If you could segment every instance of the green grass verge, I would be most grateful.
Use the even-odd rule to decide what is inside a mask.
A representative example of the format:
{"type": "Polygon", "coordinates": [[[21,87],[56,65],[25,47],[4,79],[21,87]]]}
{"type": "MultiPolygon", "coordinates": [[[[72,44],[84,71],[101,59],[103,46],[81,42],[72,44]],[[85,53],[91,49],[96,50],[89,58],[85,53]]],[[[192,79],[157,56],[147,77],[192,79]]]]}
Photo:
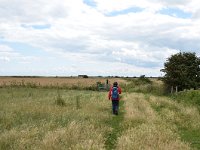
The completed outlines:
{"type": "Polygon", "coordinates": [[[187,104],[191,104],[197,106],[198,106],[198,107],[200,111],[200,90],[190,90],[188,91],[182,91],[177,93],[173,95],[172,94],[172,98],[179,102],[183,102],[187,104]]]}
{"type": "Polygon", "coordinates": [[[172,103],[161,102],[158,104],[157,105],[153,104],[151,106],[164,120],[171,124],[171,126],[176,126],[177,130],[177,132],[179,135],[182,141],[184,141],[190,144],[191,147],[195,149],[200,149],[200,125],[197,126],[199,127],[194,128],[193,126],[195,122],[198,122],[198,119],[189,114],[183,111],[187,111],[187,109],[191,110],[193,107],[193,109],[197,108],[196,111],[198,114],[198,107],[197,103],[195,106],[196,95],[195,97],[197,91],[190,91],[188,92],[183,93],[179,93],[172,98],[176,98],[177,102],[173,100],[172,99],[172,103]],[[174,114],[174,120],[169,119],[164,113],[167,110],[171,112],[171,114],[174,114]]]}
{"type": "Polygon", "coordinates": [[[184,128],[179,128],[179,132],[182,140],[183,140],[190,143],[192,148],[200,149],[200,129],[196,130],[184,128]]]}
{"type": "MultiPolygon", "coordinates": [[[[186,91],[178,92],[178,93],[173,95],[172,98],[176,100],[176,101],[180,103],[180,102],[185,104],[185,106],[193,105],[193,106],[198,108],[199,112],[200,110],[200,91],[198,90],[188,90],[190,91],[186,91]]],[[[179,125],[179,132],[182,140],[189,142],[193,148],[200,149],[200,129],[184,128],[181,127],[181,125],[179,125]]]]}

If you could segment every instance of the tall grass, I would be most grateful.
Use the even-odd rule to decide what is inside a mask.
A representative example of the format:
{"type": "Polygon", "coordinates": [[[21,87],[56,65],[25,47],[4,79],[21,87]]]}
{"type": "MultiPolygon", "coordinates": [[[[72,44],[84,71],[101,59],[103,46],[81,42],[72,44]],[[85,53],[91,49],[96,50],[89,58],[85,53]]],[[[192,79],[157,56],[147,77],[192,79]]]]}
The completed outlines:
{"type": "MultiPolygon", "coordinates": [[[[102,92],[78,90],[71,90],[59,88],[46,88],[16,87],[10,86],[1,88],[0,89],[0,149],[7,150],[13,149],[17,150],[30,149],[114,149],[142,149],[147,150],[152,149],[156,150],[165,149],[175,150],[177,149],[186,150],[194,148],[200,149],[200,115],[198,109],[193,105],[187,106],[183,104],[166,97],[158,96],[153,92],[152,94],[146,93],[141,87],[142,93],[130,92],[132,89],[128,89],[129,92],[123,89],[122,100],[120,104],[120,112],[119,116],[113,116],[111,112],[111,102],[107,100],[107,92],[102,92]]],[[[136,83],[142,81],[128,81],[134,84],[123,85],[133,87],[132,91],[137,91],[136,83]]],[[[145,81],[144,85],[153,84],[158,84],[156,80],[149,83],[145,81]]],[[[144,86],[139,83],[139,85],[144,86]]]]}
{"type": "Polygon", "coordinates": [[[77,90],[86,90],[97,91],[98,89],[96,84],[79,84],[79,82],[76,82],[78,83],[72,85],[64,83],[60,84],[56,83],[58,84],[50,84],[42,85],[39,83],[33,81],[31,82],[26,82],[23,80],[19,81],[13,80],[8,83],[0,84],[0,88],[4,88],[9,87],[17,88],[21,87],[28,88],[36,88],[53,89],[60,89],[77,90]]]}
{"type": "Polygon", "coordinates": [[[72,90],[92,90],[94,91],[98,90],[97,83],[98,82],[104,84],[108,81],[109,86],[110,85],[115,81],[116,81],[119,83],[125,83],[126,81],[121,78],[106,78],[100,77],[102,78],[96,77],[85,78],[71,77],[28,77],[0,77],[0,87],[7,87],[9,86],[14,87],[41,88],[56,88],[72,90]]]}
{"type": "Polygon", "coordinates": [[[182,91],[177,93],[173,95],[172,94],[172,98],[173,98],[179,102],[186,102],[184,103],[195,105],[199,107],[200,109],[200,90],[190,90],[186,91],[182,91]]]}
{"type": "Polygon", "coordinates": [[[123,126],[124,130],[122,134],[118,139],[117,149],[152,149],[156,150],[163,149],[177,150],[178,149],[184,150],[191,149],[191,147],[199,149],[199,144],[193,144],[200,142],[199,140],[193,138],[193,141],[190,134],[190,140],[184,138],[184,134],[182,129],[192,129],[192,130],[200,133],[200,116],[196,107],[187,107],[171,100],[167,98],[163,97],[154,96],[147,94],[132,93],[127,95],[125,99],[125,107],[126,113],[125,113],[123,126]]]}
{"type": "Polygon", "coordinates": [[[165,95],[165,88],[162,82],[157,79],[150,79],[145,77],[143,78],[125,78],[126,81],[127,79],[127,83],[122,83],[121,85],[124,91],[127,92],[131,93],[132,92],[143,93],[147,93],[157,95],[165,95]]]}
{"type": "Polygon", "coordinates": [[[184,102],[179,103],[168,98],[163,98],[159,99],[156,97],[151,97],[149,101],[150,102],[152,107],[158,114],[162,119],[170,125],[170,127],[174,127],[174,132],[178,133],[181,139],[184,141],[188,142],[193,148],[200,149],[200,115],[197,107],[195,106],[187,105],[186,106],[184,102]]]}
{"type": "Polygon", "coordinates": [[[56,98],[55,103],[60,106],[65,106],[66,104],[59,91],[58,89],[56,98]]]}
{"type": "Polygon", "coordinates": [[[15,150],[32,149],[101,149],[105,149],[105,144],[107,133],[111,132],[111,127],[106,122],[106,120],[111,120],[112,118],[110,106],[110,102],[107,99],[107,93],[100,92],[102,93],[87,91],[58,90],[61,97],[65,102],[64,108],[54,103],[57,96],[59,97],[56,89],[44,89],[22,88],[1,88],[0,91],[0,131],[0,149],[6,150],[15,149],[15,150]],[[78,94],[79,98],[79,109],[77,109],[77,104],[76,99],[78,94]]]}
{"type": "MultiPolygon", "coordinates": [[[[176,93],[170,96],[172,97],[174,101],[179,103],[179,104],[176,108],[176,109],[181,110],[177,113],[175,110],[173,113],[173,118],[175,122],[178,126],[181,137],[183,139],[190,142],[192,145],[192,146],[198,148],[196,149],[200,149],[200,112],[200,91],[198,90],[186,90],[188,91],[183,91],[176,93]],[[180,105],[184,105],[181,107],[180,109],[180,105]]],[[[166,115],[169,113],[167,112],[165,115],[166,115]]],[[[163,103],[163,107],[165,106],[163,103]]]]}

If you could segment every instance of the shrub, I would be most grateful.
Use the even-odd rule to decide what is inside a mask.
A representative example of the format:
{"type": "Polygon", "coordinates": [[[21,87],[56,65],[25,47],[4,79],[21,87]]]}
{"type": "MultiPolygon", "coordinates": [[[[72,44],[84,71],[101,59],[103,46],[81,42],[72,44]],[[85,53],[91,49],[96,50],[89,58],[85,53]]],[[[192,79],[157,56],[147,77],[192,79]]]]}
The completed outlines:
{"type": "Polygon", "coordinates": [[[155,81],[151,81],[149,78],[142,76],[143,77],[135,78],[123,78],[129,82],[128,84],[120,84],[123,89],[124,92],[133,92],[146,93],[150,93],[156,95],[163,95],[165,94],[165,90],[163,86],[163,84],[157,83],[155,79],[155,81]]]}
{"type": "Polygon", "coordinates": [[[146,75],[143,75],[139,77],[138,80],[138,81],[143,83],[144,85],[144,83],[151,84],[152,84],[152,81],[148,78],[144,76],[146,75]]]}
{"type": "Polygon", "coordinates": [[[176,93],[178,94],[173,95],[173,99],[174,98],[180,102],[181,101],[183,101],[190,104],[197,105],[200,107],[200,91],[198,90],[189,90],[187,91],[183,91],[176,93]]]}

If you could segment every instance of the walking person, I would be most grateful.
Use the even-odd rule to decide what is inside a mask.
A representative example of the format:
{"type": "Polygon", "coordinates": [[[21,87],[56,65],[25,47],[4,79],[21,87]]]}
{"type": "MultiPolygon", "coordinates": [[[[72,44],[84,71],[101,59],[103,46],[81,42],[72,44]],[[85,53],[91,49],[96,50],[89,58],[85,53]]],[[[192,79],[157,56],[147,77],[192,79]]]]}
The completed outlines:
{"type": "Polygon", "coordinates": [[[112,100],[112,110],[113,114],[118,115],[119,106],[119,102],[120,98],[119,93],[120,95],[122,91],[120,87],[119,87],[117,82],[114,82],[112,87],[110,89],[108,95],[109,100],[112,100]]]}

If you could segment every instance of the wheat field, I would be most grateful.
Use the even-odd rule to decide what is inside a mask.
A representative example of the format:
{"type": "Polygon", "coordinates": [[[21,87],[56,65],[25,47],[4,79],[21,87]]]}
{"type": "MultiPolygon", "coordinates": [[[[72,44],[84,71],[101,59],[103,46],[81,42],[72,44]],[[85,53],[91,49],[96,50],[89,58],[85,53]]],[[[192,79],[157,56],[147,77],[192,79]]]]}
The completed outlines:
{"type": "Polygon", "coordinates": [[[110,78],[92,77],[88,78],[70,77],[62,77],[64,78],[58,77],[33,77],[0,77],[0,86],[18,85],[22,85],[33,84],[37,86],[44,86],[42,87],[51,86],[68,86],[66,87],[78,86],[82,87],[95,85],[98,83],[96,82],[106,83],[107,78],[109,82],[109,84],[113,84],[115,81],[121,84],[126,83],[126,81],[120,78],[110,78]]]}

